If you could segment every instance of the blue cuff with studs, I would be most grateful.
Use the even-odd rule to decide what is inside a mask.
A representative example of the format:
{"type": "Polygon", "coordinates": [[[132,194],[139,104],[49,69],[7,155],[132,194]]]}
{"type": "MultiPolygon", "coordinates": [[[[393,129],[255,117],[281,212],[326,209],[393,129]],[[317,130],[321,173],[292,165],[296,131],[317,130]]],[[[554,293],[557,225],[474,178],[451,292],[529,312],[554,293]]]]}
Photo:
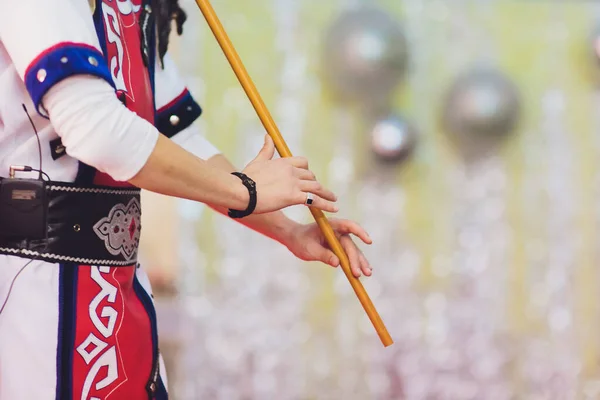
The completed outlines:
{"type": "Polygon", "coordinates": [[[45,51],[30,64],[25,74],[25,81],[26,87],[32,99],[38,113],[48,119],[47,111],[43,108],[42,101],[43,97],[54,85],[71,76],[84,74],[98,77],[107,81],[113,88],[115,87],[109,69],[101,52],[89,45],[72,43],[64,43],[52,47],[45,51]]]}
{"type": "Polygon", "coordinates": [[[155,122],[156,128],[164,135],[170,138],[190,126],[201,114],[202,110],[198,103],[192,97],[188,90],[185,90],[171,102],[157,110],[155,122]]]}

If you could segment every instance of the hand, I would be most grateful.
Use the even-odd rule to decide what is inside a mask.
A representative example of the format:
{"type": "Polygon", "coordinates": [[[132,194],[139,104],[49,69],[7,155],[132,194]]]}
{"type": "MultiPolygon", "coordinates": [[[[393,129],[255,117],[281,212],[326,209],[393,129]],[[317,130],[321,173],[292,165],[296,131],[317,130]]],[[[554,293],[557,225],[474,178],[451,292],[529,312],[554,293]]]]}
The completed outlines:
{"type": "MultiPolygon", "coordinates": [[[[320,229],[316,223],[305,225],[297,224],[290,230],[286,240],[282,243],[297,257],[306,261],[320,261],[331,266],[335,267],[339,266],[339,259],[330,249],[327,242],[320,229]]],[[[363,228],[353,221],[337,219],[330,219],[329,221],[349,259],[351,270],[354,276],[358,278],[363,274],[366,276],[372,276],[372,268],[364,255],[358,248],[353,241],[350,235],[355,235],[365,243],[370,245],[372,241],[368,234],[363,228]]]]}
{"type": "Polygon", "coordinates": [[[330,212],[337,212],[338,209],[333,202],[337,200],[336,196],[330,191],[322,187],[320,183],[316,181],[315,175],[308,168],[308,161],[302,157],[290,157],[273,160],[275,149],[272,139],[266,134],[264,145],[255,159],[247,165],[242,172],[256,182],[257,198],[257,204],[254,212],[258,214],[276,211],[292,205],[305,204],[308,192],[314,195],[312,207],[330,212]]]}

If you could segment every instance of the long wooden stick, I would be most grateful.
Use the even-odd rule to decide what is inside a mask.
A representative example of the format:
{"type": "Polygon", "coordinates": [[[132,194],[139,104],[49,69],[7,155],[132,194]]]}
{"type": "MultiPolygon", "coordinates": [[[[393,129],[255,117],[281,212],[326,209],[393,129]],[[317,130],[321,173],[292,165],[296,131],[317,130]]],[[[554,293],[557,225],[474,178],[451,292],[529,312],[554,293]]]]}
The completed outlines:
{"type": "MultiPolygon", "coordinates": [[[[208,0],[195,0],[240,83],[247,95],[267,132],[273,140],[276,148],[281,157],[291,157],[292,154],[257,90],[213,8],[208,0]]],[[[322,211],[314,208],[310,208],[311,213],[324,235],[330,247],[340,261],[342,269],[373,325],[381,341],[385,347],[392,345],[393,340],[359,279],[352,274],[349,260],[343,248],[337,238],[329,222],[322,211]]]]}

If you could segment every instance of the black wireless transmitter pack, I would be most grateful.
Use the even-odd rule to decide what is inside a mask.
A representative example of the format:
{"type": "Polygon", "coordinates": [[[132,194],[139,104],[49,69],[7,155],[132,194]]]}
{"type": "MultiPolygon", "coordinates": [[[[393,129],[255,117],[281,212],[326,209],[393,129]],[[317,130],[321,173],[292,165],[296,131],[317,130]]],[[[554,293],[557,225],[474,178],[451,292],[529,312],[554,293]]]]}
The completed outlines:
{"type": "Polygon", "coordinates": [[[46,190],[47,182],[43,180],[43,175],[47,176],[42,167],[42,155],[39,135],[24,103],[23,108],[33,128],[37,140],[39,155],[39,169],[23,165],[10,165],[8,178],[0,178],[0,243],[2,239],[10,241],[31,240],[47,239],[48,227],[47,215],[48,205],[48,198],[46,190]],[[15,172],[29,172],[34,171],[39,173],[38,179],[20,179],[15,177],[15,172]]]}
{"type": "Polygon", "coordinates": [[[12,240],[32,240],[45,239],[47,234],[47,217],[46,213],[48,208],[46,190],[46,181],[39,179],[20,179],[12,177],[10,178],[2,178],[0,181],[0,237],[12,240]]]}

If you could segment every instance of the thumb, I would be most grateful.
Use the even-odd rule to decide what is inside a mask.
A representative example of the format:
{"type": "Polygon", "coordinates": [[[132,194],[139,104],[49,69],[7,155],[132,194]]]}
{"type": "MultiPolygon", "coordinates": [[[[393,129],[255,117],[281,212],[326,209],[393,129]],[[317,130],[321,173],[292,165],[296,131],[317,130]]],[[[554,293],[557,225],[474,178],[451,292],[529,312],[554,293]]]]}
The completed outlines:
{"type": "Polygon", "coordinates": [[[274,155],[275,149],[274,144],[271,138],[268,134],[266,134],[264,144],[258,154],[253,161],[267,161],[272,159],[274,155]]]}

